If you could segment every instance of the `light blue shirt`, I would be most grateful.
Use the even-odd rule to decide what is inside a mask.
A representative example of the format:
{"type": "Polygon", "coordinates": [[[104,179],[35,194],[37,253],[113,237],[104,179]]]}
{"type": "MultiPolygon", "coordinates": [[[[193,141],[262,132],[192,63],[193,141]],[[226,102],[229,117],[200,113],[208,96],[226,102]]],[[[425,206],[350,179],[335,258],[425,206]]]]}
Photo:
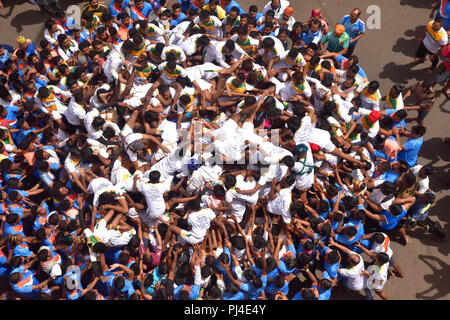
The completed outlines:
{"type": "MultiPolygon", "coordinates": [[[[350,15],[345,15],[340,22],[340,24],[344,25],[347,33],[352,39],[355,38],[362,33],[365,33],[366,31],[364,22],[360,19],[358,19],[353,25],[350,21],[350,15]]],[[[356,42],[351,43],[351,45],[357,45],[355,44],[359,41],[354,41],[356,42]]]]}
{"type": "Polygon", "coordinates": [[[398,156],[399,160],[405,160],[408,164],[409,167],[413,167],[417,164],[418,154],[423,143],[423,137],[419,137],[421,138],[412,139],[408,140],[404,145],[404,150],[401,151],[398,156]]]}

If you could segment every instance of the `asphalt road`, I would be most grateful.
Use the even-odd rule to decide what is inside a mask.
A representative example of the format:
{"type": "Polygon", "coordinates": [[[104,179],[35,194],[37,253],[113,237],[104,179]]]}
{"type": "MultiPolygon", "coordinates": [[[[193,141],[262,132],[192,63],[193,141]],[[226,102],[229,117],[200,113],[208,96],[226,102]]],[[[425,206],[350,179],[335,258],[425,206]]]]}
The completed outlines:
{"type": "MultiPolygon", "coordinates": [[[[428,64],[412,66],[413,56],[418,44],[415,40],[429,20],[430,9],[434,0],[360,0],[356,3],[362,11],[362,19],[367,22],[370,15],[366,10],[371,4],[380,7],[381,19],[380,29],[368,30],[366,36],[361,39],[355,51],[370,80],[378,80],[381,85],[381,91],[384,96],[393,84],[413,85],[418,80],[430,78],[423,73],[428,64]]],[[[450,299],[450,242],[438,243],[422,229],[418,228],[408,233],[413,241],[405,248],[394,238],[392,245],[395,259],[403,270],[405,278],[390,278],[384,289],[390,299],[405,300],[423,300],[450,299]]],[[[431,187],[437,194],[437,202],[430,215],[434,219],[438,220],[448,234],[450,216],[447,211],[450,206],[450,193],[447,186],[450,181],[450,151],[449,144],[444,144],[441,138],[450,137],[449,123],[450,119],[450,104],[441,92],[442,87],[436,87],[438,97],[433,109],[425,121],[428,132],[425,137],[425,142],[421,150],[419,163],[425,165],[431,164],[437,169],[431,180],[431,187]]],[[[44,17],[40,13],[37,6],[33,6],[24,0],[3,0],[5,8],[0,10],[1,43],[15,44],[15,39],[19,33],[38,42],[42,38],[44,17]]],[[[345,0],[291,0],[296,20],[305,21],[313,8],[320,8],[332,26],[343,16],[351,11],[355,6],[355,1],[345,0]]],[[[261,11],[267,0],[238,0],[245,11],[250,4],[256,4],[261,11]]],[[[335,299],[363,299],[359,294],[345,294],[335,299]]],[[[66,9],[69,4],[84,3],[84,1],[60,0],[61,5],[66,9]]],[[[417,116],[414,111],[407,117],[411,120],[417,116]]],[[[406,128],[411,128],[413,122],[409,121],[406,128]]]]}

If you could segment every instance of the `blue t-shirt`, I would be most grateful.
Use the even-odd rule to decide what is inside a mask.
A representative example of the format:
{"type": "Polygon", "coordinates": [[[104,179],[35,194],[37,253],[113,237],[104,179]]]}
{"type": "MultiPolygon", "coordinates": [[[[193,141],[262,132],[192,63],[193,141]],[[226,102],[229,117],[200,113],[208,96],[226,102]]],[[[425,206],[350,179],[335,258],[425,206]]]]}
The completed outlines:
{"type": "MultiPolygon", "coordinates": [[[[245,13],[245,12],[241,7],[239,3],[234,0],[231,0],[230,4],[228,6],[224,8],[226,12],[227,16],[230,12],[231,10],[235,5],[239,10],[239,15],[241,15],[245,13]]],[[[206,0],[205,3],[206,5],[206,0]]],[[[209,1],[208,2],[209,4],[209,1]]]]}
{"type": "Polygon", "coordinates": [[[0,278],[4,278],[9,276],[9,268],[7,264],[6,265],[7,258],[3,252],[3,251],[0,250],[0,278]]]}
{"type": "Polygon", "coordinates": [[[234,295],[228,292],[225,292],[222,297],[222,300],[245,300],[245,294],[241,291],[237,292],[239,293],[234,294],[234,295]]]}
{"type": "MultiPolygon", "coordinates": [[[[365,33],[366,31],[364,22],[362,20],[358,19],[356,23],[352,24],[350,21],[350,15],[345,15],[340,22],[340,24],[344,25],[346,29],[347,30],[345,30],[350,37],[351,38],[355,38],[362,33],[365,33]]],[[[356,41],[349,45],[357,45],[355,44],[359,41],[356,41]]]]}
{"type": "MultiPolygon", "coordinates": [[[[343,66],[344,62],[350,60],[342,55],[338,55],[336,58],[337,62],[342,66],[343,66]]],[[[367,77],[367,75],[362,67],[358,64],[357,65],[359,68],[359,70],[357,74],[359,75],[363,78],[367,77]]]]}
{"type": "MultiPolygon", "coordinates": [[[[150,3],[146,2],[144,2],[144,6],[142,10],[139,12],[143,15],[144,15],[147,19],[152,10],[152,7],[150,3]]],[[[140,20],[140,16],[133,10],[137,10],[136,6],[133,6],[131,10],[130,11],[130,15],[131,19],[136,20],[140,20]]]]}
{"type": "MultiPolygon", "coordinates": [[[[332,286],[330,289],[326,290],[322,289],[320,286],[316,288],[318,288],[319,296],[318,300],[329,300],[331,296],[332,290],[332,286]]],[[[323,278],[326,279],[331,279],[331,278],[327,272],[325,270],[323,273],[323,278]]]]}
{"type": "MultiPolygon", "coordinates": [[[[276,268],[274,268],[271,272],[267,273],[267,279],[270,281],[278,275],[278,269],[276,268]]],[[[258,277],[261,277],[262,275],[262,269],[255,266],[257,265],[253,264],[251,267],[255,272],[258,277]]]]}
{"type": "Polygon", "coordinates": [[[285,256],[290,255],[294,255],[292,256],[296,257],[296,252],[294,244],[290,244],[292,245],[289,245],[286,252],[282,258],[280,260],[280,264],[278,265],[278,269],[280,273],[284,276],[288,275],[296,271],[297,269],[296,267],[292,268],[288,268],[286,264],[285,263],[285,256]]]}
{"type": "Polygon", "coordinates": [[[450,26],[450,2],[448,1],[441,0],[441,1],[440,5],[436,14],[436,18],[440,17],[444,18],[444,22],[443,27],[446,31],[450,26]]]}
{"type": "Polygon", "coordinates": [[[112,17],[117,17],[117,15],[125,9],[129,4],[131,0],[123,0],[122,4],[119,9],[118,11],[116,8],[115,1],[113,0],[111,0],[108,7],[109,9],[109,11],[112,17]]]}
{"type": "Polygon", "coordinates": [[[18,106],[8,105],[9,106],[4,106],[7,112],[7,115],[4,117],[0,118],[2,122],[6,122],[12,127],[16,129],[18,128],[15,125],[17,121],[16,113],[20,112],[18,106]]]}
{"type": "MultiPolygon", "coordinates": [[[[293,296],[291,300],[304,300],[304,297],[303,299],[301,292],[303,291],[300,291],[298,292],[293,296]]],[[[317,286],[313,285],[312,288],[315,288],[320,289],[317,286]]],[[[314,299],[312,300],[316,300],[318,299],[314,299]]]]}
{"type": "Polygon", "coordinates": [[[181,4],[181,11],[184,12],[189,8],[191,1],[189,0],[177,0],[177,2],[181,4]]]}
{"type": "Polygon", "coordinates": [[[383,229],[387,230],[391,230],[395,228],[400,220],[406,215],[406,212],[403,206],[402,207],[402,212],[400,215],[396,217],[391,214],[388,210],[384,210],[381,214],[385,216],[387,221],[387,223],[385,222],[380,223],[380,225],[383,229]]]}
{"type": "Polygon", "coordinates": [[[180,300],[179,298],[179,294],[182,288],[187,286],[189,289],[190,294],[189,295],[189,300],[196,300],[200,295],[200,291],[201,287],[198,285],[192,284],[194,285],[187,285],[181,284],[174,289],[173,296],[176,300],[180,300]]]}
{"type": "Polygon", "coordinates": [[[270,298],[274,299],[275,297],[275,292],[280,291],[281,291],[286,295],[288,294],[289,290],[289,282],[285,280],[285,284],[280,288],[276,287],[274,283],[272,283],[268,286],[266,287],[265,292],[270,298]]]}
{"type": "Polygon", "coordinates": [[[419,137],[421,138],[412,139],[408,140],[404,145],[404,150],[400,151],[398,156],[399,160],[405,160],[408,164],[409,167],[414,167],[417,163],[418,154],[423,143],[423,137],[419,137]]]}
{"type": "Polygon", "coordinates": [[[255,288],[251,282],[243,283],[242,284],[240,288],[240,290],[246,292],[249,300],[257,300],[261,295],[267,284],[267,276],[261,276],[262,283],[262,287],[257,289],[258,288],[255,288]]]}
{"type": "Polygon", "coordinates": [[[25,270],[23,265],[11,271],[11,274],[19,271],[22,275],[22,279],[14,284],[10,282],[11,287],[15,292],[20,294],[27,298],[33,299],[37,297],[40,292],[40,289],[33,289],[32,287],[39,284],[39,281],[35,277],[33,272],[29,270],[25,270]]]}
{"type": "MultiPolygon", "coordinates": [[[[400,128],[400,126],[404,128],[406,127],[406,123],[403,118],[401,121],[396,123],[395,121],[391,128],[392,129],[394,127],[400,128]]],[[[392,115],[396,113],[399,110],[391,109],[386,109],[385,112],[386,112],[386,116],[388,116],[392,117],[392,115]]]]}
{"type": "Polygon", "coordinates": [[[177,19],[172,19],[170,23],[171,26],[176,26],[180,23],[187,18],[187,15],[182,12],[181,11],[177,19]]]}
{"type": "Polygon", "coordinates": [[[392,170],[388,170],[390,171],[385,172],[384,177],[383,176],[382,180],[392,182],[390,183],[395,183],[397,181],[401,174],[400,172],[396,172],[392,170]]]}
{"type": "Polygon", "coordinates": [[[322,32],[320,29],[316,32],[314,32],[310,30],[309,29],[308,33],[303,33],[302,40],[305,44],[307,46],[308,46],[312,43],[314,39],[319,39],[314,42],[318,45],[319,44],[322,37],[322,32]]]}

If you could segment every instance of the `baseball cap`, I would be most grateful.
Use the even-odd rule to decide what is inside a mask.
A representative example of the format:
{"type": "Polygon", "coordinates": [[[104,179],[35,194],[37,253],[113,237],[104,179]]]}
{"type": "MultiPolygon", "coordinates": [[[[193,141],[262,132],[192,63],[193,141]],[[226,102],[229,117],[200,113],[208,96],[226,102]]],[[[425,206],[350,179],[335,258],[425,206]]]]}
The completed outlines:
{"type": "Polygon", "coordinates": [[[193,171],[197,170],[200,166],[200,165],[196,159],[195,158],[191,158],[187,166],[189,170],[193,171]]]}
{"type": "Polygon", "coordinates": [[[157,1],[153,1],[151,5],[152,6],[152,10],[156,10],[160,8],[161,6],[159,2],[157,1]]]}
{"type": "Polygon", "coordinates": [[[301,154],[307,152],[308,148],[306,144],[301,143],[301,144],[296,145],[294,151],[297,154],[301,154]]]}

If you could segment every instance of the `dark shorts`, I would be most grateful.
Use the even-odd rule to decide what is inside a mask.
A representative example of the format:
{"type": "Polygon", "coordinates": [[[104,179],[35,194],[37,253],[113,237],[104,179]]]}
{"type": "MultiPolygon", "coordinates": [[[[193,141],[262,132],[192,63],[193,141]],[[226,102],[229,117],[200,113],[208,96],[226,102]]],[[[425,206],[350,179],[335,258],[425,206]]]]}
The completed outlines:
{"type": "Polygon", "coordinates": [[[422,42],[418,48],[415,54],[417,58],[419,58],[424,59],[427,54],[432,55],[434,54],[428,50],[425,46],[423,42],[422,42]]]}
{"type": "Polygon", "coordinates": [[[426,111],[425,111],[421,109],[419,109],[418,112],[418,119],[420,120],[424,120],[428,114],[430,112],[426,111]]]}

